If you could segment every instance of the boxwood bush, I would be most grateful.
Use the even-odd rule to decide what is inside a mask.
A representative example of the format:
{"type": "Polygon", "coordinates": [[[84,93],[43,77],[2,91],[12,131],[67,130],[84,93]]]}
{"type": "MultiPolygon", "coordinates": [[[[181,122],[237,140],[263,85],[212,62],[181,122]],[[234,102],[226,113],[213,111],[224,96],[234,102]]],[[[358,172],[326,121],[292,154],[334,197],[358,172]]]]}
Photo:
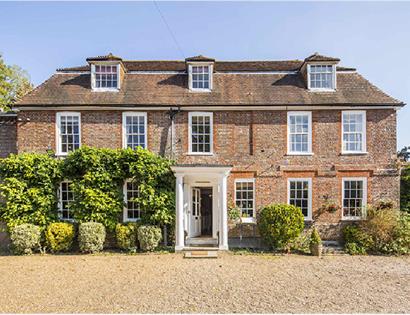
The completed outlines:
{"type": "Polygon", "coordinates": [[[93,253],[98,252],[103,250],[103,247],[106,236],[106,231],[104,225],[100,223],[94,222],[87,222],[85,223],[81,223],[79,227],[78,238],[80,251],[84,253],[93,253]]]}
{"type": "Polygon", "coordinates": [[[162,232],[160,228],[156,226],[143,225],[138,228],[138,239],[140,246],[141,250],[146,251],[152,251],[157,248],[162,238],[162,232]]]}
{"type": "Polygon", "coordinates": [[[287,249],[291,241],[295,240],[301,233],[304,227],[304,217],[300,209],[292,205],[282,204],[274,204],[262,207],[258,221],[258,228],[262,237],[268,246],[274,249],[287,249]]]}
{"type": "Polygon", "coordinates": [[[130,251],[136,249],[137,245],[137,227],[138,227],[137,223],[128,223],[120,224],[120,223],[116,225],[116,239],[118,248],[122,249],[123,250],[130,251]]]}
{"type": "Polygon", "coordinates": [[[35,250],[40,250],[41,230],[38,226],[31,224],[25,223],[27,224],[16,225],[11,231],[10,237],[12,246],[11,248],[13,253],[20,255],[25,254],[25,255],[30,254],[35,250]]]}
{"type": "Polygon", "coordinates": [[[67,251],[71,249],[75,235],[75,230],[74,225],[66,222],[56,222],[50,224],[47,228],[46,233],[45,233],[47,245],[51,252],[56,252],[67,251]]]}

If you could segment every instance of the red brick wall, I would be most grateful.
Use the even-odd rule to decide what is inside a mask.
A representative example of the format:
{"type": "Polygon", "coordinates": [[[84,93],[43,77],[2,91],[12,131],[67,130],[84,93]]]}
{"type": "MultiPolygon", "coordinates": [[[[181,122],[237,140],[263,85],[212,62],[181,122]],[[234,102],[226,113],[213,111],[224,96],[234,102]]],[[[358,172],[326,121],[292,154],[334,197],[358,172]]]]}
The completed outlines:
{"type": "MultiPolygon", "coordinates": [[[[287,111],[245,111],[213,112],[214,129],[214,156],[192,156],[188,154],[188,112],[182,112],[176,115],[174,128],[172,128],[167,111],[153,111],[148,113],[148,148],[154,152],[173,157],[180,163],[203,163],[233,165],[233,170],[228,182],[229,198],[232,198],[234,178],[256,177],[256,208],[272,202],[287,202],[287,177],[312,177],[313,216],[324,200],[324,194],[341,202],[341,177],[356,176],[368,176],[368,202],[371,203],[380,198],[387,198],[399,203],[399,177],[397,173],[388,174],[384,169],[395,169],[396,143],[396,114],[394,110],[367,110],[367,155],[341,156],[341,111],[321,110],[312,112],[312,142],[313,156],[287,156],[287,111]],[[176,147],[171,154],[171,132],[176,147]]],[[[24,111],[19,113],[18,134],[18,152],[30,151],[45,152],[48,148],[55,150],[55,112],[51,111],[34,112],[24,111]]],[[[122,146],[122,111],[81,111],[82,129],[82,144],[99,147],[118,148],[122,146]]],[[[316,220],[319,222],[340,226],[341,212],[325,213],[316,220]]]]}

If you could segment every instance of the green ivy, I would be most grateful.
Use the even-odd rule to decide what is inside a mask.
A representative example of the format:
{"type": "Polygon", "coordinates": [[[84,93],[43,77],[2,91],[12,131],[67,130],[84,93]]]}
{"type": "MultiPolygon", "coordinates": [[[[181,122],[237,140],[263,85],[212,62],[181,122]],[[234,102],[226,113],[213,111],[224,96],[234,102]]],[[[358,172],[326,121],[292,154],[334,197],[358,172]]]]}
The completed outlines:
{"type": "Polygon", "coordinates": [[[57,217],[57,199],[56,192],[58,184],[61,179],[60,165],[60,161],[47,154],[34,154],[25,153],[18,155],[13,155],[0,161],[0,178],[2,178],[0,185],[0,193],[5,202],[0,206],[0,216],[1,220],[6,222],[9,229],[24,223],[29,223],[37,225],[44,229],[51,222],[55,221],[57,217]]]}
{"type": "Polygon", "coordinates": [[[170,168],[172,162],[149,151],[141,148],[135,150],[127,149],[101,149],[84,146],[68,155],[65,159],[57,159],[47,154],[28,153],[17,155],[13,155],[8,158],[0,160],[0,176],[4,181],[0,184],[0,191],[5,201],[1,209],[1,219],[5,221],[9,228],[22,223],[30,223],[38,225],[44,229],[49,223],[57,220],[57,190],[59,183],[63,180],[71,181],[75,199],[70,205],[75,220],[79,223],[92,221],[101,223],[109,230],[113,231],[120,220],[124,205],[122,189],[125,179],[132,179],[139,185],[140,195],[135,201],[140,202],[143,213],[142,223],[163,226],[174,222],[175,208],[174,177],[170,168]]]}
{"type": "Polygon", "coordinates": [[[401,198],[400,202],[401,210],[410,213],[410,164],[407,165],[407,166],[402,169],[401,176],[401,195],[400,193],[401,198]]]}

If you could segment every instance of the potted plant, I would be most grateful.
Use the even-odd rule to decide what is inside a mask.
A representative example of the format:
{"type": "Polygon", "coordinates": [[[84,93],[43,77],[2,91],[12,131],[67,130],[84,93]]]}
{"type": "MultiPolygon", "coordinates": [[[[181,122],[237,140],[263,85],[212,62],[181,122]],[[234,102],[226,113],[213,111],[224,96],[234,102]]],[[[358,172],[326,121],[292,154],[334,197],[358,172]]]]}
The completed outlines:
{"type": "Polygon", "coordinates": [[[316,256],[321,257],[323,245],[322,247],[322,241],[320,236],[315,226],[311,234],[310,241],[309,245],[311,254],[314,256],[316,256]]]}
{"type": "Polygon", "coordinates": [[[228,220],[230,225],[235,225],[239,223],[241,218],[241,213],[240,208],[233,204],[230,204],[228,207],[228,220]]]}

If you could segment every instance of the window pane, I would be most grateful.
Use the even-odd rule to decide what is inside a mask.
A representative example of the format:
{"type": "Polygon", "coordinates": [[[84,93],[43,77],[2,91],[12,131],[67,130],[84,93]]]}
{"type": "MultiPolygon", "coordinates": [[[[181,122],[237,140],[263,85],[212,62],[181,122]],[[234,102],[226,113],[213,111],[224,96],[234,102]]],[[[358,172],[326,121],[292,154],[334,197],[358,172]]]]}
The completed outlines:
{"type": "Polygon", "coordinates": [[[289,183],[289,204],[293,205],[300,208],[302,212],[305,217],[308,217],[309,213],[309,203],[310,205],[309,196],[309,181],[305,180],[290,180],[289,183]]]}
{"type": "Polygon", "coordinates": [[[126,132],[125,136],[126,142],[127,140],[126,147],[134,149],[139,146],[146,148],[145,137],[146,128],[145,123],[145,115],[130,115],[125,117],[125,124],[126,122],[125,131],[126,132]]]}
{"type": "Polygon", "coordinates": [[[210,115],[204,116],[191,116],[191,123],[190,127],[191,131],[191,152],[198,152],[207,153],[211,152],[211,136],[210,132],[211,128],[211,120],[210,115]]]}
{"type": "Polygon", "coordinates": [[[253,181],[248,181],[250,182],[236,182],[235,185],[235,197],[236,195],[235,201],[236,205],[240,208],[242,216],[243,217],[253,217],[254,213],[254,185],[253,181]]]}

